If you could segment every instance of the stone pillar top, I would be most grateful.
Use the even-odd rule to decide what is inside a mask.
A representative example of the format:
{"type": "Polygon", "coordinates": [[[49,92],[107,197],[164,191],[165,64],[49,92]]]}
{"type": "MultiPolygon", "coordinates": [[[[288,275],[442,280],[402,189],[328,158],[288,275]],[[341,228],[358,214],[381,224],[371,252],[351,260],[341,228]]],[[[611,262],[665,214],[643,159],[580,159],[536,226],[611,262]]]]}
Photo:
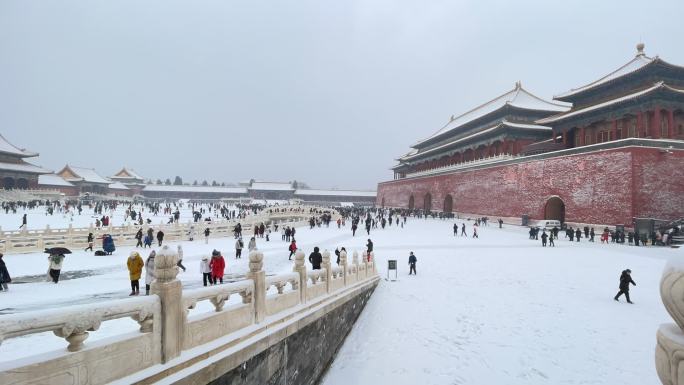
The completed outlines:
{"type": "Polygon", "coordinates": [[[323,251],[322,256],[322,262],[325,264],[330,264],[330,253],[327,249],[323,251]]]}
{"type": "Polygon", "coordinates": [[[177,263],[178,259],[178,255],[175,249],[170,248],[168,245],[164,245],[156,254],[154,264],[155,278],[160,283],[170,282],[175,280],[178,273],[177,263]]]}
{"type": "Polygon", "coordinates": [[[303,251],[301,250],[297,250],[295,254],[295,268],[300,268],[304,266],[305,266],[305,255],[303,251]]]}
{"type": "Polygon", "coordinates": [[[249,264],[250,272],[254,273],[257,272],[261,271],[263,267],[263,253],[255,250],[255,251],[250,252],[249,257],[250,262],[249,264]]]}

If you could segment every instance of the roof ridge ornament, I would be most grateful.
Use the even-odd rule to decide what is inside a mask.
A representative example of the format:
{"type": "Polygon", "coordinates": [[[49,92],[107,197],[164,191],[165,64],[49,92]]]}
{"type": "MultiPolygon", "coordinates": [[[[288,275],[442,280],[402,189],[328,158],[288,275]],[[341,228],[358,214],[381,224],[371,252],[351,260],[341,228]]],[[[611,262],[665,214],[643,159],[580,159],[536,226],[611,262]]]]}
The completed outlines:
{"type": "Polygon", "coordinates": [[[635,56],[645,56],[644,47],[645,49],[645,44],[640,42],[636,46],[637,51],[637,55],[635,56]]]}
{"type": "Polygon", "coordinates": [[[515,89],[521,89],[522,87],[522,85],[520,80],[516,81],[515,85],[515,89]]]}

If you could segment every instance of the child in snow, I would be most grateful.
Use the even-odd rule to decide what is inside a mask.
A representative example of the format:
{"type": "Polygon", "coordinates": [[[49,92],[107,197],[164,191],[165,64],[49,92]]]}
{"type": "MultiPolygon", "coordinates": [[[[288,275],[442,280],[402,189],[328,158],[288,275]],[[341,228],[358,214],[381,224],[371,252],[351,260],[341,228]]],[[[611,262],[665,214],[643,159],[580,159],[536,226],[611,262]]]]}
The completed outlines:
{"type": "Polygon", "coordinates": [[[210,285],[213,284],[212,274],[211,273],[212,271],[210,266],[209,257],[205,256],[203,256],[200,262],[200,270],[203,275],[203,285],[207,287],[207,281],[210,285]]]}

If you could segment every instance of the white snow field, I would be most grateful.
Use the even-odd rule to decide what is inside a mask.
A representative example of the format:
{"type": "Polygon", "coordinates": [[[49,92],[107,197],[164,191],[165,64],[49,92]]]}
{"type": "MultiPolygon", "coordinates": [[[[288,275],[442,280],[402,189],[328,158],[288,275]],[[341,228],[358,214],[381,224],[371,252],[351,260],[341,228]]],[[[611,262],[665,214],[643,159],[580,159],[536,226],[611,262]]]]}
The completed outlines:
{"type": "MultiPolygon", "coordinates": [[[[671,321],[660,301],[658,283],[667,258],[684,258],[683,248],[643,247],[557,240],[555,248],[542,248],[540,242],[528,240],[527,229],[518,226],[480,227],[478,239],[451,236],[453,221],[409,219],[404,229],[395,226],[371,231],[380,274],[386,276],[387,259],[399,259],[399,276],[396,282],[382,280],[323,380],[326,385],[357,384],[658,384],[654,363],[655,332],[659,324],[671,321]],[[621,270],[631,268],[637,285],[631,292],[634,305],[613,301],[621,270]],[[410,250],[418,257],[418,276],[408,276],[407,258],[410,250]]],[[[19,312],[127,297],[130,289],[125,262],[132,247],[121,247],[111,256],[100,257],[78,250],[65,258],[63,274],[73,277],[56,285],[42,280],[47,268],[46,254],[5,255],[8,270],[17,281],[26,280],[32,283],[12,284],[9,292],[0,293],[0,314],[19,312]]],[[[234,260],[234,238],[218,238],[205,245],[203,240],[183,243],[187,271],[178,275],[187,289],[200,286],[199,260],[215,248],[222,251],[227,263],[226,273],[235,279],[249,270],[246,249],[241,260],[234,260]]],[[[348,226],[339,230],[333,223],[330,228],[298,228],[297,243],[308,255],[315,246],[332,251],[339,246],[362,251],[368,237],[360,230],[354,238],[348,226]]],[[[0,369],[14,360],[37,354],[54,354],[65,349],[66,341],[49,333],[5,340],[0,347],[0,369]]],[[[268,274],[291,271],[292,262],[287,260],[287,245],[275,232],[270,242],[258,239],[258,247],[265,253],[264,268],[268,274]]],[[[137,330],[138,326],[132,319],[106,322],[85,343],[137,330]]],[[[467,222],[469,235],[472,231],[472,222],[467,222]]],[[[149,250],[140,253],[146,259],[149,250]]],[[[212,311],[208,308],[193,311],[212,311]]]]}

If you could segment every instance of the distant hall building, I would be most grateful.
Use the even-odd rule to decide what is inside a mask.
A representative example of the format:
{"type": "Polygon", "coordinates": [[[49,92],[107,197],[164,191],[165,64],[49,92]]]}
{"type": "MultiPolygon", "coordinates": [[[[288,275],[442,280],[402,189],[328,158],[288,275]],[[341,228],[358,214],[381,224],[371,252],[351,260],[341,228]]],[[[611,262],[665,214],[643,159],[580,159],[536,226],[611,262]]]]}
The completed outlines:
{"type": "Polygon", "coordinates": [[[33,189],[37,187],[39,175],[52,173],[51,171],[27,162],[24,159],[38,156],[40,154],[19,148],[10,143],[0,134],[0,181],[2,189],[33,189]]]}

